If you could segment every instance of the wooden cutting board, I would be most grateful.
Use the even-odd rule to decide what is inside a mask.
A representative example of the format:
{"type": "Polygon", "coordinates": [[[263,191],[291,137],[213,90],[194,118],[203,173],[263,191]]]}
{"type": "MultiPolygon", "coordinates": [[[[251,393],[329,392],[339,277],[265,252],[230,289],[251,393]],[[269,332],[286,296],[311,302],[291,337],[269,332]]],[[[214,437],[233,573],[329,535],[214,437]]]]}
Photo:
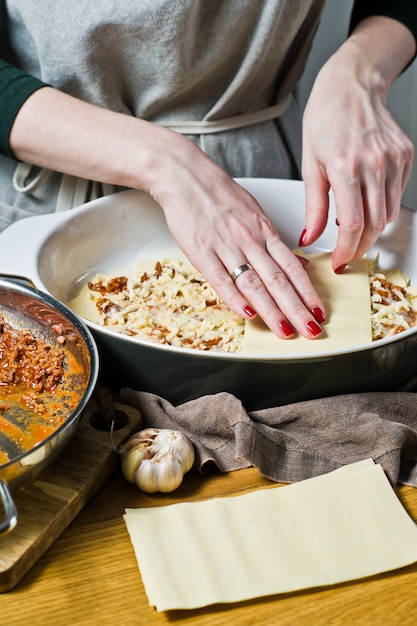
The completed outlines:
{"type": "Polygon", "coordinates": [[[139,411],[130,407],[115,402],[111,404],[119,420],[119,428],[111,433],[108,429],[108,417],[103,416],[102,404],[93,399],[88,404],[74,435],[56,460],[33,480],[14,491],[13,496],[18,512],[18,523],[14,530],[0,538],[0,592],[8,591],[16,585],[23,576],[56,539],[90,499],[115,471],[120,462],[118,448],[132,434],[141,429],[141,415],[139,411]]]}

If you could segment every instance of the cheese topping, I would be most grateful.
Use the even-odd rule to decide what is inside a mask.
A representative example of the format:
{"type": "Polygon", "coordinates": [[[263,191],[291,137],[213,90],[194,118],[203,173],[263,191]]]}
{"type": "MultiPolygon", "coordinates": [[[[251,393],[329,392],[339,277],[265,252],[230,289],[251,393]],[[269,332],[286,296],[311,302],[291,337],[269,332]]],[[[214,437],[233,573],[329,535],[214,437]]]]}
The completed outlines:
{"type": "Polygon", "coordinates": [[[371,271],[370,276],[371,306],[372,338],[376,340],[395,335],[415,326],[417,322],[417,292],[408,285],[408,281],[402,274],[398,272],[389,280],[389,273],[371,271]]]}
{"type": "Polygon", "coordinates": [[[94,282],[89,282],[90,297],[94,300],[99,313],[99,324],[126,335],[174,346],[216,351],[235,352],[240,350],[246,322],[225,305],[207,281],[191,265],[187,265],[181,260],[165,260],[161,263],[157,262],[152,273],[144,272],[131,279],[124,276],[112,278],[106,281],[99,275],[94,282]]]}

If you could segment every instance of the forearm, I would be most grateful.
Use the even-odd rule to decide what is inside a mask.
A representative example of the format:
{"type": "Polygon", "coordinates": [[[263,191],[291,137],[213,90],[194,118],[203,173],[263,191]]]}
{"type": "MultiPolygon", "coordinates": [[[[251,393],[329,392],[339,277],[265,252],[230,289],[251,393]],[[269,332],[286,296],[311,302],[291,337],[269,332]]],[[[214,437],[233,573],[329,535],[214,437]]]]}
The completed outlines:
{"type": "Polygon", "coordinates": [[[345,62],[356,73],[359,80],[364,86],[370,89],[376,89],[381,95],[385,97],[394,81],[414,57],[416,50],[416,41],[411,31],[401,22],[387,17],[379,16],[371,16],[359,22],[347,40],[333,56],[338,65],[345,62]]]}
{"type": "Polygon", "coordinates": [[[363,20],[368,17],[378,15],[394,19],[406,26],[413,35],[417,42],[417,12],[414,0],[355,0],[352,10],[349,31],[352,32],[357,25],[363,20]]]}
{"type": "Polygon", "coordinates": [[[45,86],[41,81],[31,76],[12,65],[7,63],[0,58],[0,153],[4,154],[9,157],[13,156],[9,146],[9,136],[11,127],[20,108],[29,96],[37,90],[45,86]]]}
{"type": "Polygon", "coordinates": [[[32,94],[26,101],[18,112],[10,133],[10,147],[17,159],[54,170],[93,180],[148,190],[152,184],[156,169],[163,170],[172,153],[178,152],[176,146],[178,142],[191,143],[175,133],[130,116],[117,113],[83,102],[49,87],[45,87],[32,94]]]}

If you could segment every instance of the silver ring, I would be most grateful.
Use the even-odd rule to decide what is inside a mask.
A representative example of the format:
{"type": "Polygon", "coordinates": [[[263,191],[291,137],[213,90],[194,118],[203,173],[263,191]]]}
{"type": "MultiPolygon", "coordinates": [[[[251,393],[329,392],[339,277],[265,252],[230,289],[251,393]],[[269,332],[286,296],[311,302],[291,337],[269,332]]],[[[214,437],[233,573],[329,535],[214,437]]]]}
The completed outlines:
{"type": "Polygon", "coordinates": [[[243,273],[246,271],[255,269],[249,264],[242,264],[236,268],[230,273],[230,277],[233,282],[235,282],[238,277],[243,273]]]}

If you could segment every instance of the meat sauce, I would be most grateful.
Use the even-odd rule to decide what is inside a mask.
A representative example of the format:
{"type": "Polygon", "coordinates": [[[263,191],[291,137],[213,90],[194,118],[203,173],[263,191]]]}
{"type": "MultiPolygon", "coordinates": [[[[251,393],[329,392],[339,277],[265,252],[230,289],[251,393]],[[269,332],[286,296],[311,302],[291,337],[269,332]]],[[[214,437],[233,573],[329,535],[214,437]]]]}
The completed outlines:
{"type": "MultiPolygon", "coordinates": [[[[62,336],[57,335],[57,346],[48,344],[28,330],[13,327],[6,322],[0,310],[0,433],[3,441],[11,442],[14,448],[22,452],[28,451],[52,434],[65,420],[69,411],[77,406],[79,395],[75,390],[64,389],[65,372],[70,368],[74,371],[80,370],[80,366],[68,351],[64,351],[62,336]],[[63,399],[65,395],[65,411],[63,411],[63,399]]],[[[0,444],[0,464],[7,462],[10,456],[5,445],[0,444]]]]}

